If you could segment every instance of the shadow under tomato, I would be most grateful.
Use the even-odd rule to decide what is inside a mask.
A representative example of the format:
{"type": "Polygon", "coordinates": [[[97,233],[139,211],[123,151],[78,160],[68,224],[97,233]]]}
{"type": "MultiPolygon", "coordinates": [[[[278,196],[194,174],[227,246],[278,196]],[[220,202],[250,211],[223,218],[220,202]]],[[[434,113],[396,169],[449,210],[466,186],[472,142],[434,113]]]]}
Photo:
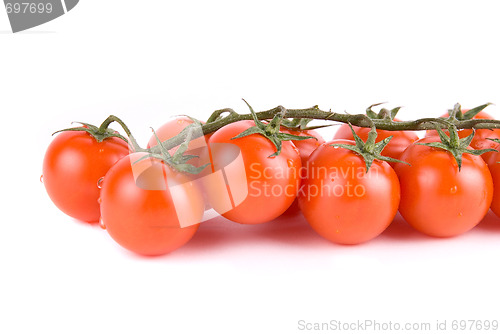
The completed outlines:
{"type": "Polygon", "coordinates": [[[189,243],[183,247],[183,251],[192,252],[197,252],[211,250],[232,249],[237,246],[263,244],[270,242],[292,247],[308,249],[323,248],[348,248],[355,247],[359,248],[370,247],[375,244],[386,243],[388,239],[394,240],[424,242],[434,242],[440,239],[427,236],[417,231],[408,224],[399,213],[391,224],[382,234],[371,241],[357,245],[338,245],[319,236],[309,225],[301,213],[293,215],[283,215],[272,221],[267,223],[252,225],[234,223],[222,217],[218,217],[210,221],[202,223],[197,233],[189,243]]]}
{"type": "Polygon", "coordinates": [[[301,213],[292,216],[288,215],[282,216],[269,223],[267,226],[263,226],[256,231],[256,233],[259,238],[263,238],[284,244],[290,245],[294,247],[302,247],[306,248],[330,246],[336,246],[331,242],[326,240],[317,234],[309,225],[301,213]]]}
{"type": "Polygon", "coordinates": [[[198,231],[191,241],[185,246],[186,250],[195,252],[211,250],[232,249],[236,246],[261,244],[271,240],[278,243],[290,245],[294,247],[298,247],[310,248],[315,245],[324,243],[331,244],[316,234],[307,223],[301,214],[290,216],[282,216],[270,222],[255,225],[235,223],[222,217],[218,217],[206,222],[202,223],[198,231]]]}
{"type": "Polygon", "coordinates": [[[185,247],[198,251],[205,250],[220,246],[224,247],[228,244],[230,244],[232,239],[239,234],[235,229],[236,222],[235,224],[223,217],[216,217],[216,218],[203,222],[194,236],[185,247]]]}
{"type": "MultiPolygon", "coordinates": [[[[201,224],[199,229],[191,241],[175,253],[194,254],[198,257],[200,253],[226,251],[230,252],[236,248],[247,247],[272,243],[295,249],[300,248],[305,250],[322,248],[327,249],[335,249],[339,251],[355,248],[360,249],[367,247],[394,247],[394,241],[399,241],[399,245],[406,244],[418,244],[441,243],[445,240],[452,242],[461,236],[450,238],[437,238],[426,235],[416,230],[403,219],[399,212],[387,229],[379,236],[368,242],[357,245],[338,245],[327,240],[318,235],[309,225],[301,213],[294,215],[283,215],[272,221],[267,223],[252,225],[235,223],[222,217],[218,217],[201,224]]],[[[474,230],[488,233],[495,232],[500,233],[500,219],[490,211],[474,230]]]]}
{"type": "Polygon", "coordinates": [[[383,233],[378,238],[385,238],[401,240],[408,241],[408,240],[419,241],[426,241],[438,239],[426,235],[416,230],[410,225],[406,222],[398,211],[393,221],[383,233]]]}

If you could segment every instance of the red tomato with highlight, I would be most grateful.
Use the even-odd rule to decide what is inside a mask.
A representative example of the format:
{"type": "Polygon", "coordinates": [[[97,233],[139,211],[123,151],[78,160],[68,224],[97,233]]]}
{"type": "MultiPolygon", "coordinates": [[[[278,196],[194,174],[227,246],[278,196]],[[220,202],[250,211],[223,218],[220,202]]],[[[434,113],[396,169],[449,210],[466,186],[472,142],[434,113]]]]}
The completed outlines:
{"type": "MultiPolygon", "coordinates": [[[[376,141],[378,142],[388,137],[393,136],[393,137],[382,152],[382,155],[390,157],[399,160],[399,158],[403,152],[407,147],[418,139],[417,133],[410,131],[390,131],[377,129],[377,136],[376,141]]],[[[343,139],[354,140],[351,129],[348,124],[342,124],[335,134],[333,139],[343,139]]],[[[361,127],[353,126],[355,133],[365,142],[371,129],[361,127]]],[[[394,168],[395,163],[390,162],[389,164],[394,168]]],[[[396,118],[395,121],[399,121],[396,118]]]]}
{"type": "Polygon", "coordinates": [[[50,144],[45,154],[43,165],[43,182],[47,192],[53,203],[66,214],[76,219],[87,222],[95,222],[99,221],[100,214],[98,201],[100,190],[97,183],[119,159],[129,154],[129,148],[127,143],[121,139],[112,137],[99,142],[87,132],[81,131],[66,131],[58,134],[50,144]]]}
{"type": "Polygon", "coordinates": [[[198,228],[204,212],[204,202],[200,188],[193,182],[192,178],[174,170],[170,167],[156,159],[147,159],[134,163],[146,153],[134,153],[118,161],[106,175],[103,182],[101,196],[102,201],[101,206],[102,221],[110,236],[124,248],[141,255],[154,256],[166,254],[180,247],[189,241],[194,235],[198,228]]]}
{"type": "Polygon", "coordinates": [[[213,208],[224,217],[235,222],[246,224],[255,224],[267,222],[276,218],[286,211],[296,197],[300,182],[299,174],[301,166],[301,160],[297,148],[289,141],[283,141],[281,155],[270,157],[277,150],[272,142],[260,134],[254,134],[241,138],[231,139],[256,124],[252,121],[240,121],[225,126],[213,133],[209,141],[212,179],[206,183],[205,190],[213,208]]]}
{"type": "Polygon", "coordinates": [[[459,172],[457,162],[451,153],[442,149],[420,145],[416,143],[426,143],[439,141],[439,137],[430,137],[421,139],[407,148],[400,159],[407,162],[412,166],[400,163],[395,168],[401,184],[401,201],[399,211],[406,221],[416,229],[425,234],[436,237],[451,237],[467,232],[479,223],[486,214],[491,204],[493,193],[493,185],[491,175],[486,164],[480,156],[476,156],[466,153],[462,157],[462,166],[459,172]]]}
{"type": "Polygon", "coordinates": [[[390,224],[397,213],[400,197],[400,189],[398,179],[395,172],[387,162],[375,160],[367,174],[365,163],[362,157],[355,152],[342,148],[334,147],[330,144],[354,144],[354,141],[340,139],[324,143],[310,155],[307,168],[307,177],[302,184],[299,194],[299,205],[304,216],[313,229],[324,238],[333,242],[341,244],[358,244],[369,241],[382,233],[390,224]]]}

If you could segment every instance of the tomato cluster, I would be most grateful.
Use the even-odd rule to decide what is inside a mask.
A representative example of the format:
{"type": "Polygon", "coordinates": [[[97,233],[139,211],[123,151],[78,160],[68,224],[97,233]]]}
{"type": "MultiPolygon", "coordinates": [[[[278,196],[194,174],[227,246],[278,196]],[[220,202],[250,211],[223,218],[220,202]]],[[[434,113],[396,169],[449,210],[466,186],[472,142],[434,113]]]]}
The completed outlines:
{"type": "MultiPolygon", "coordinates": [[[[500,217],[500,152],[489,152],[484,156],[473,155],[469,149],[499,148],[490,138],[500,139],[500,130],[477,130],[466,152],[457,156],[451,151],[432,144],[444,140],[436,131],[428,131],[425,138],[419,139],[415,132],[376,130],[376,145],[369,144],[375,130],[343,124],[328,143],[313,129],[278,127],[277,132],[271,129],[273,121],[256,126],[256,121],[238,121],[224,126],[214,132],[168,150],[161,143],[202,122],[186,117],[178,117],[163,125],[150,139],[147,150],[136,152],[122,139],[114,137],[98,138],[87,131],[68,131],[58,134],[47,149],[43,165],[43,180],[49,197],[61,211],[78,220],[101,223],[115,241],[132,252],[150,256],[166,254],[182,246],[192,238],[207,211],[212,210],[231,221],[243,224],[258,224],[268,222],[284,214],[296,213],[300,210],[311,227],[321,236],[333,242],[343,244],[359,244],[377,237],[390,225],[398,211],[409,224],[422,233],[436,237],[451,237],[466,232],[478,224],[490,208],[500,217]]],[[[465,138],[473,132],[467,130],[458,131],[459,138],[465,138]]],[[[490,118],[485,113],[478,113],[475,118],[490,118]]]]}

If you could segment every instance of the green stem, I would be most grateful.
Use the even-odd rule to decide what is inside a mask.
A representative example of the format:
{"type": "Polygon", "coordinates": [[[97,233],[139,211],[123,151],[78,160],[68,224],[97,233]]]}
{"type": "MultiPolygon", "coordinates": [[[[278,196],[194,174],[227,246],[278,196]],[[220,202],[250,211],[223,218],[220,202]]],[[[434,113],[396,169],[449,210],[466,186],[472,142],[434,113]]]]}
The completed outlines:
{"type": "Polygon", "coordinates": [[[228,113],[233,114],[231,113],[236,113],[233,109],[229,108],[226,108],[222,109],[214,111],[208,119],[206,123],[210,123],[215,121],[224,113],[228,113]]]}
{"type": "Polygon", "coordinates": [[[374,126],[373,121],[372,119],[371,119],[367,116],[368,119],[372,125],[370,131],[369,131],[367,139],[365,143],[365,148],[369,153],[373,153],[373,150],[375,146],[377,135],[376,127],[374,126]]]}
{"type": "Polygon", "coordinates": [[[99,130],[102,133],[104,133],[111,123],[116,122],[120,125],[126,134],[129,139],[129,143],[133,148],[135,152],[141,152],[148,151],[140,147],[127,125],[119,118],[117,116],[111,115],[100,125],[99,130]]]}

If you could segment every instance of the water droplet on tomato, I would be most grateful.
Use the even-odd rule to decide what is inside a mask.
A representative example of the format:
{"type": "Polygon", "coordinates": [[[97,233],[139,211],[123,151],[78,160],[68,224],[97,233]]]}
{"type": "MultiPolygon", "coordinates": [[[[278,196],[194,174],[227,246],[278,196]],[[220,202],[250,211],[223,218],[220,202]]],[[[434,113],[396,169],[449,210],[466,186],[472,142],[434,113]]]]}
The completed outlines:
{"type": "Polygon", "coordinates": [[[454,186],[450,188],[450,192],[451,194],[455,194],[456,193],[458,189],[457,186],[454,186]]]}
{"type": "Polygon", "coordinates": [[[104,151],[103,147],[102,149],[101,147],[99,150],[99,153],[103,153],[104,151]]]}
{"type": "Polygon", "coordinates": [[[104,179],[104,177],[101,177],[97,182],[97,186],[100,190],[102,187],[102,183],[104,179]]]}
{"type": "Polygon", "coordinates": [[[333,178],[331,178],[331,182],[334,182],[336,180],[333,178]]]}
{"type": "Polygon", "coordinates": [[[102,203],[102,199],[99,197],[97,201],[100,205],[102,203]]]}
{"type": "Polygon", "coordinates": [[[100,217],[99,222],[100,227],[105,230],[106,229],[106,225],[105,225],[103,220],[102,217],[100,217]]]}
{"type": "Polygon", "coordinates": [[[43,185],[43,173],[40,177],[40,181],[43,185]]]}
{"type": "Polygon", "coordinates": [[[294,165],[294,161],[291,159],[287,159],[287,164],[289,168],[292,168],[294,165]]]}
{"type": "Polygon", "coordinates": [[[463,216],[463,213],[461,212],[460,211],[459,216],[463,216]]]}

